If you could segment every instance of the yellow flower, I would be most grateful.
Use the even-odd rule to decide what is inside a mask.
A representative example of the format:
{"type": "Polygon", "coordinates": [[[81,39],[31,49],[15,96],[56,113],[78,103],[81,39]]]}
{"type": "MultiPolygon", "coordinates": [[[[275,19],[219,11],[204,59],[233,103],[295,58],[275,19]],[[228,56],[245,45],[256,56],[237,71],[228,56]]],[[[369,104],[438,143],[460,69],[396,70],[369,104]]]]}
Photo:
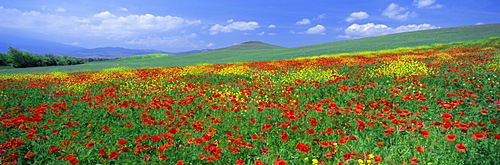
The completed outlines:
{"type": "Polygon", "coordinates": [[[374,155],[373,154],[369,154],[368,157],[370,158],[374,158],[374,155]]]}
{"type": "Polygon", "coordinates": [[[316,159],[312,159],[312,163],[315,164],[317,164],[319,161],[316,159]]]}
{"type": "Polygon", "coordinates": [[[365,162],[361,159],[356,160],[360,163],[361,163],[365,162]]]}
{"type": "Polygon", "coordinates": [[[303,159],[306,160],[306,161],[310,159],[307,157],[303,159]]]}

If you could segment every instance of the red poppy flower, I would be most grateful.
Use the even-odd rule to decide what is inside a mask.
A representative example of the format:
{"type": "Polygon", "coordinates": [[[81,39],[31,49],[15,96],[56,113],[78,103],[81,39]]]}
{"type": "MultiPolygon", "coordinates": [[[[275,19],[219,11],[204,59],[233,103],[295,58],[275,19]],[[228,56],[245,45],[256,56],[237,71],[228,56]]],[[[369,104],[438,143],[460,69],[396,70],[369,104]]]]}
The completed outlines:
{"type": "Polygon", "coordinates": [[[244,165],[245,164],[243,160],[239,159],[240,160],[236,160],[235,164],[236,162],[236,165],[244,165]]]}
{"type": "Polygon", "coordinates": [[[254,163],[254,165],[264,165],[267,163],[257,160],[255,160],[254,163]]]}
{"type": "Polygon", "coordinates": [[[108,157],[112,159],[115,159],[118,155],[119,157],[119,153],[117,152],[113,152],[109,154],[108,157]]]}
{"type": "Polygon", "coordinates": [[[171,130],[170,128],[168,132],[173,135],[174,134],[175,134],[179,131],[175,128],[171,128],[171,130]]]}
{"type": "Polygon", "coordinates": [[[150,137],[151,140],[156,141],[157,141],[157,142],[162,140],[162,138],[161,137],[157,135],[154,135],[150,137]]]}
{"type": "Polygon", "coordinates": [[[298,129],[298,127],[296,126],[292,126],[290,129],[290,130],[295,131],[299,130],[298,129]]]}
{"type": "Polygon", "coordinates": [[[116,145],[121,146],[122,146],[127,143],[127,140],[125,139],[120,139],[116,145]]]}
{"type": "Polygon", "coordinates": [[[277,159],[274,161],[274,165],[287,165],[287,162],[283,160],[277,159]]]}
{"type": "Polygon", "coordinates": [[[426,130],[421,130],[420,133],[421,134],[425,137],[429,137],[430,136],[428,131],[426,130]]]}
{"type": "Polygon", "coordinates": [[[485,138],[485,134],[480,132],[476,132],[476,133],[470,135],[475,139],[473,140],[480,140],[484,138],[485,138]]]}
{"type": "Polygon", "coordinates": [[[454,147],[459,151],[464,152],[466,151],[466,146],[462,143],[458,144],[454,147]]]}
{"type": "Polygon", "coordinates": [[[307,133],[312,135],[316,134],[316,131],[313,129],[306,129],[306,131],[307,133]]]}
{"type": "Polygon", "coordinates": [[[500,134],[494,134],[495,139],[500,139],[500,134]]]}
{"type": "Polygon", "coordinates": [[[378,146],[382,146],[385,145],[381,142],[376,142],[378,146]]]}
{"type": "Polygon", "coordinates": [[[384,135],[388,135],[394,132],[395,131],[395,127],[391,127],[389,128],[384,131],[384,135]]]}
{"type": "Polygon", "coordinates": [[[410,164],[414,165],[416,164],[421,161],[414,156],[413,158],[412,158],[408,160],[412,163],[410,164]]]}
{"type": "Polygon", "coordinates": [[[258,135],[254,134],[253,134],[251,138],[251,140],[257,140],[259,138],[258,135]]]}
{"type": "Polygon", "coordinates": [[[164,160],[168,158],[164,155],[160,155],[159,158],[159,160],[164,160]]]}
{"type": "Polygon", "coordinates": [[[27,153],[24,157],[25,158],[29,158],[35,155],[33,152],[31,152],[27,153]]]}
{"type": "Polygon", "coordinates": [[[498,121],[498,119],[490,119],[490,122],[493,123],[497,123],[498,121]]]}
{"type": "Polygon", "coordinates": [[[454,141],[456,139],[456,135],[454,134],[449,134],[445,136],[446,140],[450,141],[454,141]]]}
{"type": "Polygon", "coordinates": [[[423,153],[424,152],[424,148],[420,146],[417,146],[416,148],[418,152],[423,153]]]}
{"type": "Polygon", "coordinates": [[[184,165],[184,162],[180,160],[174,165],[184,165]]]}

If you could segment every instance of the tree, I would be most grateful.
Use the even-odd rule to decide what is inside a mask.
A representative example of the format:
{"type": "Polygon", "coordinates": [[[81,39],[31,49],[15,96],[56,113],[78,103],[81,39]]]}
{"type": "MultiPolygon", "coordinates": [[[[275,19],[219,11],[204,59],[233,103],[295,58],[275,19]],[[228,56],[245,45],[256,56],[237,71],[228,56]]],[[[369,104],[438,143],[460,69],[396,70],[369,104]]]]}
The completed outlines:
{"type": "Polygon", "coordinates": [[[0,54],[0,66],[4,66],[8,65],[9,61],[9,56],[7,54],[1,53],[0,54]]]}
{"type": "Polygon", "coordinates": [[[8,55],[9,55],[12,61],[13,66],[16,68],[22,68],[36,66],[36,60],[34,56],[29,53],[17,50],[17,49],[10,47],[9,48],[8,55]]]}

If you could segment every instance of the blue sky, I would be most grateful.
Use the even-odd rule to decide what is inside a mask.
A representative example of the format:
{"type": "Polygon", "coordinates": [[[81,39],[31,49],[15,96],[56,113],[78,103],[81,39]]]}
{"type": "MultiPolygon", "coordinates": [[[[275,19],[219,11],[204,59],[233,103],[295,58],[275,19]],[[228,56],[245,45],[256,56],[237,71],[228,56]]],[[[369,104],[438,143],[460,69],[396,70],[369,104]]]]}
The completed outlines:
{"type": "Polygon", "coordinates": [[[175,52],[180,51],[221,48],[248,41],[260,41],[286,47],[293,47],[411,31],[470,25],[500,23],[500,2],[496,0],[359,0],[289,0],[285,1],[263,0],[242,1],[238,0],[153,0],[141,1],[119,0],[24,0],[7,1],[1,0],[0,5],[0,33],[14,34],[19,36],[54,41],[89,48],[112,46],[129,48],[152,49],[175,52]]]}

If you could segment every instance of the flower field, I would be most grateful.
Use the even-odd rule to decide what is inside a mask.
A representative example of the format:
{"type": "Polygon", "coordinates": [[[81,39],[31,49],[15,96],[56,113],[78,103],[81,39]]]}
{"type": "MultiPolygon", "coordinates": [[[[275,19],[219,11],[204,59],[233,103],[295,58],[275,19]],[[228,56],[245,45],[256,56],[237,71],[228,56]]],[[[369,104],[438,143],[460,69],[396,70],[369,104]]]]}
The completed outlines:
{"type": "Polygon", "coordinates": [[[195,66],[139,69],[115,68],[94,72],[60,72],[25,75],[0,75],[0,163],[7,164],[287,164],[500,164],[500,37],[471,42],[443,44],[430,46],[348,54],[330,55],[289,60],[223,64],[203,64],[195,66]]]}

